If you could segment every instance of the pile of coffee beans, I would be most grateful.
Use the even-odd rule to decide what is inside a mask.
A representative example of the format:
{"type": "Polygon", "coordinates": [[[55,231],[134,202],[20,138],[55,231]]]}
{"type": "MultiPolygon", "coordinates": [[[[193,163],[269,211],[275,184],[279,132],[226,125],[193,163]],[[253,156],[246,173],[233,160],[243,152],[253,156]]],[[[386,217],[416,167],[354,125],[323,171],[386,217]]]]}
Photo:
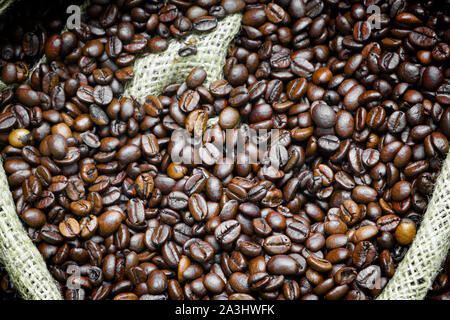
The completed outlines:
{"type": "Polygon", "coordinates": [[[169,1],[165,6],[158,1],[128,0],[95,0],[87,10],[88,20],[78,29],[50,36],[43,47],[48,61],[32,74],[30,83],[1,94],[0,135],[5,169],[19,215],[66,299],[258,299],[372,299],[382,291],[413,241],[442,162],[449,148],[450,126],[449,7],[439,1],[408,1],[232,0],[169,1]],[[206,72],[200,67],[192,70],[185,82],[167,86],[160,96],[147,96],[144,101],[121,96],[125,82],[133,77],[132,64],[138,54],[165,50],[168,37],[181,37],[191,30],[204,33],[216,27],[218,19],[242,10],[242,30],[229,51],[224,68],[224,77],[205,87],[206,72]],[[375,7],[381,14],[371,15],[375,7]]]}
{"type": "MultiPolygon", "coordinates": [[[[65,9],[70,5],[82,5],[84,1],[59,0],[51,6],[44,0],[25,0],[11,9],[13,13],[5,15],[0,22],[0,34],[5,37],[0,44],[0,78],[5,84],[21,83],[28,79],[30,67],[45,53],[48,60],[65,60],[65,67],[71,66],[70,76],[80,70],[73,70],[80,68],[86,74],[91,74],[92,70],[86,71],[86,67],[96,69],[95,62],[114,71],[132,65],[135,59],[134,55],[145,51],[156,52],[164,51],[168,44],[167,40],[172,37],[185,37],[190,31],[203,32],[211,31],[217,26],[217,22],[228,14],[241,10],[244,6],[234,1],[224,1],[222,6],[213,4],[219,1],[199,1],[195,6],[193,2],[174,1],[164,7],[163,1],[156,0],[146,1],[93,1],[87,9],[89,19],[69,32],[58,35],[66,23],[60,18],[67,15],[65,9]]],[[[180,54],[184,56],[196,53],[196,46],[187,46],[180,54]]],[[[52,69],[63,67],[50,65],[52,69]]],[[[124,69],[125,75],[132,70],[124,69]]]]}
{"type": "Polygon", "coordinates": [[[44,0],[22,0],[16,2],[4,12],[0,20],[0,80],[6,84],[20,83],[28,79],[31,69],[42,56],[44,52],[44,46],[48,36],[54,33],[58,33],[63,29],[65,22],[62,17],[66,15],[66,8],[70,5],[77,4],[81,4],[82,0],[61,0],[53,1],[51,6],[44,0]]]}

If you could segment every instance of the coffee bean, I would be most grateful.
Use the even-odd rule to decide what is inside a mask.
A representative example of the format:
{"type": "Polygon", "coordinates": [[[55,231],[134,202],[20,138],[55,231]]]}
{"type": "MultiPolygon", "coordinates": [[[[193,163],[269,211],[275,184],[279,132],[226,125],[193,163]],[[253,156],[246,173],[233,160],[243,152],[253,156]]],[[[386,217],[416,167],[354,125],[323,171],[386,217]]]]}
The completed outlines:
{"type": "Polygon", "coordinates": [[[214,232],[216,240],[225,245],[231,243],[237,239],[241,231],[241,226],[239,222],[235,220],[229,220],[221,223],[220,225],[216,227],[214,232]]]}
{"type": "Polygon", "coordinates": [[[126,145],[121,148],[117,153],[116,158],[119,162],[123,164],[127,164],[136,160],[140,158],[141,156],[141,152],[140,148],[135,145],[126,145]]]}
{"type": "MultiPolygon", "coordinates": [[[[185,46],[181,48],[180,48],[178,52],[179,56],[182,57],[187,57],[192,55],[196,55],[198,51],[196,46],[185,46]]],[[[164,48],[161,48],[160,52],[161,51],[165,50],[167,47],[164,48]]]]}
{"type": "Polygon", "coordinates": [[[200,68],[194,68],[189,74],[186,79],[186,81],[187,85],[191,88],[195,88],[201,85],[205,80],[207,75],[204,69],[200,68]]]}
{"type": "Polygon", "coordinates": [[[295,260],[292,258],[286,255],[275,255],[268,261],[267,266],[269,272],[273,274],[282,275],[293,275],[297,273],[298,271],[298,266],[295,260]]]}
{"type": "Polygon", "coordinates": [[[332,127],[336,124],[336,120],[337,120],[336,114],[332,108],[327,105],[323,104],[319,104],[312,108],[311,115],[313,120],[319,128],[328,128],[332,127]]]}
{"type": "Polygon", "coordinates": [[[120,212],[112,210],[108,211],[107,211],[101,215],[100,216],[98,220],[99,226],[99,231],[101,235],[105,236],[109,235],[113,233],[118,229],[123,218],[120,212]]]}
{"type": "Polygon", "coordinates": [[[208,210],[206,201],[202,195],[195,193],[189,197],[188,202],[189,210],[192,215],[193,218],[197,221],[201,221],[205,220],[208,214],[208,210]]]}
{"type": "Polygon", "coordinates": [[[239,114],[237,110],[231,107],[228,107],[221,111],[219,118],[219,122],[220,126],[224,129],[230,129],[234,127],[237,123],[239,120],[239,114]]]}
{"type": "Polygon", "coordinates": [[[307,259],[308,265],[315,270],[319,272],[326,272],[330,270],[331,270],[332,266],[330,262],[324,259],[319,258],[311,254],[312,255],[309,255],[307,259]]]}
{"type": "Polygon", "coordinates": [[[193,133],[195,137],[199,137],[205,132],[207,123],[208,116],[204,110],[198,110],[200,109],[192,111],[187,117],[186,120],[186,129],[189,133],[193,133]]]}
{"type": "Polygon", "coordinates": [[[44,213],[40,210],[35,208],[31,208],[26,210],[21,214],[21,219],[29,226],[34,228],[38,228],[42,227],[45,223],[46,221],[46,217],[44,213]]]}
{"type": "Polygon", "coordinates": [[[216,28],[217,24],[217,18],[212,16],[202,16],[193,20],[193,27],[195,31],[202,32],[208,32],[216,28]]]}
{"type": "Polygon", "coordinates": [[[359,285],[364,288],[371,289],[375,288],[379,281],[380,281],[381,273],[380,268],[381,267],[372,265],[360,271],[357,276],[356,280],[359,285]]]}
{"type": "Polygon", "coordinates": [[[436,43],[437,39],[436,40],[437,36],[433,30],[427,27],[418,27],[409,33],[409,34],[408,38],[414,46],[416,46],[420,48],[427,48],[432,46],[436,43]]]}
{"type": "Polygon", "coordinates": [[[74,218],[70,218],[65,220],[59,224],[59,229],[62,235],[67,238],[75,238],[80,232],[80,227],[77,220],[73,219],[74,218]]]}
{"type": "Polygon", "coordinates": [[[224,281],[216,274],[211,272],[207,274],[206,274],[203,280],[204,285],[210,292],[218,294],[222,292],[225,286],[225,285],[224,281]]]}
{"type": "Polygon", "coordinates": [[[436,94],[436,98],[438,101],[439,102],[446,105],[450,104],[450,93],[449,95],[450,89],[450,85],[446,84],[443,84],[437,89],[436,94]]]}
{"type": "Polygon", "coordinates": [[[376,192],[373,188],[366,186],[358,186],[353,189],[352,196],[352,198],[356,201],[360,202],[365,203],[371,202],[376,200],[376,196],[377,196],[376,192]]]}
{"type": "Polygon", "coordinates": [[[406,245],[411,243],[416,233],[416,227],[414,222],[409,219],[403,219],[400,223],[395,230],[395,237],[398,243],[402,245],[406,245]]]}
{"type": "Polygon", "coordinates": [[[167,278],[165,274],[162,271],[158,270],[153,270],[149,275],[147,281],[147,285],[149,293],[154,294],[159,294],[165,291],[167,287],[167,278]]]}
{"type": "Polygon", "coordinates": [[[294,242],[301,243],[307,239],[309,235],[309,229],[308,225],[305,224],[300,222],[290,222],[292,223],[288,223],[286,229],[286,233],[294,242]]]}
{"type": "Polygon", "coordinates": [[[263,245],[264,248],[268,253],[273,255],[286,253],[290,248],[292,245],[291,241],[288,236],[282,235],[274,235],[265,239],[263,245]]]}
{"type": "Polygon", "coordinates": [[[111,87],[107,86],[103,86],[97,85],[94,89],[93,95],[95,103],[99,105],[107,105],[112,101],[113,97],[113,93],[111,87]]]}
{"type": "Polygon", "coordinates": [[[208,242],[204,241],[200,241],[193,244],[189,248],[192,259],[200,263],[203,263],[210,260],[213,257],[214,253],[214,249],[208,242]]]}
{"type": "Polygon", "coordinates": [[[30,143],[33,139],[33,137],[30,132],[26,129],[16,129],[10,133],[8,137],[8,140],[11,146],[18,148],[21,148],[30,143]]]}

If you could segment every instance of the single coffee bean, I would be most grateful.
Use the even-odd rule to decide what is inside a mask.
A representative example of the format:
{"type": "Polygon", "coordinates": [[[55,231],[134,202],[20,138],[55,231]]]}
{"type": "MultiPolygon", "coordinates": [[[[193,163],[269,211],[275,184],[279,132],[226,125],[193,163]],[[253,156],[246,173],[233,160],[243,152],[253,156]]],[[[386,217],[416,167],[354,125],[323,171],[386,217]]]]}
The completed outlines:
{"type": "Polygon", "coordinates": [[[238,238],[241,231],[241,225],[238,221],[234,220],[228,220],[223,222],[218,226],[217,226],[214,232],[215,236],[215,237],[220,243],[225,244],[223,245],[229,244],[236,240],[238,238]]]}

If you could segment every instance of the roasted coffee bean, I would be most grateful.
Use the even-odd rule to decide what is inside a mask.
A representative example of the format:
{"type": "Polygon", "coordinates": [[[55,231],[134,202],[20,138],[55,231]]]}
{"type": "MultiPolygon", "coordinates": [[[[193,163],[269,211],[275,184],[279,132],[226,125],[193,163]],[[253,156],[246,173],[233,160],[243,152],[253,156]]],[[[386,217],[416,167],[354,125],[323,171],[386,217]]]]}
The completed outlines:
{"type": "Polygon", "coordinates": [[[241,231],[241,225],[238,221],[234,220],[228,220],[223,222],[215,228],[214,232],[216,240],[225,245],[231,243],[234,241],[238,238],[241,231]]]}
{"type": "Polygon", "coordinates": [[[193,260],[198,261],[196,262],[202,263],[206,262],[213,258],[214,254],[214,249],[208,242],[204,241],[198,241],[200,242],[196,242],[189,247],[190,254],[193,260]]]}
{"type": "Polygon", "coordinates": [[[279,254],[283,254],[289,251],[292,245],[292,243],[288,236],[282,235],[272,235],[274,236],[270,236],[264,240],[263,247],[268,253],[274,255],[279,254]]]}
{"type": "Polygon", "coordinates": [[[336,120],[337,120],[336,114],[332,108],[325,104],[319,104],[312,108],[311,115],[314,122],[315,122],[318,127],[323,128],[328,128],[332,127],[336,124],[336,120]]]}
{"type": "Polygon", "coordinates": [[[97,85],[94,89],[93,94],[94,100],[96,104],[103,106],[110,104],[113,98],[113,92],[110,86],[105,86],[97,85]]]}
{"type": "Polygon", "coordinates": [[[220,126],[224,129],[230,129],[234,127],[237,123],[239,120],[239,112],[235,109],[231,107],[227,107],[220,113],[219,122],[220,126]]]}
{"type": "Polygon", "coordinates": [[[178,191],[174,191],[169,194],[168,197],[167,201],[170,208],[174,210],[182,210],[187,208],[189,203],[189,199],[187,195],[183,193],[178,191]]]}
{"type": "Polygon", "coordinates": [[[65,220],[59,224],[59,229],[62,235],[67,238],[75,238],[80,232],[80,227],[77,220],[73,219],[74,218],[70,218],[65,220]]]}
{"type": "Polygon", "coordinates": [[[167,287],[167,278],[163,271],[157,270],[153,270],[149,275],[147,281],[148,292],[152,294],[159,294],[165,291],[167,287]]]}
{"type": "Polygon", "coordinates": [[[193,28],[195,31],[202,32],[206,32],[210,31],[216,27],[217,25],[217,18],[213,16],[201,16],[199,17],[194,19],[192,23],[193,24],[193,28]]]}
{"type": "Polygon", "coordinates": [[[112,210],[108,211],[107,211],[100,216],[98,220],[99,226],[99,231],[102,236],[107,236],[113,233],[118,229],[123,218],[120,212],[112,210]]]}
{"type": "MultiPolygon", "coordinates": [[[[199,137],[205,132],[207,124],[208,117],[207,113],[203,110],[198,110],[193,111],[189,113],[186,119],[186,125],[185,123],[186,130],[190,133],[192,133],[195,137],[199,137]]],[[[192,109],[194,108],[196,107],[192,107],[192,109]]]]}
{"type": "Polygon", "coordinates": [[[199,194],[195,193],[196,194],[191,195],[188,200],[188,204],[189,210],[193,218],[197,221],[202,221],[206,218],[208,214],[208,210],[207,203],[203,196],[199,194]]]}
{"type": "Polygon", "coordinates": [[[222,292],[225,286],[225,284],[221,277],[220,277],[216,274],[212,272],[211,272],[207,274],[206,274],[203,279],[203,283],[206,289],[213,293],[214,293],[218,294],[222,292]]]}
{"type": "Polygon", "coordinates": [[[187,85],[191,88],[195,88],[199,86],[205,81],[207,74],[204,69],[200,68],[194,68],[189,74],[186,79],[186,81],[187,85]]]}
{"type": "Polygon", "coordinates": [[[379,283],[381,275],[380,267],[378,266],[373,265],[364,269],[359,272],[356,278],[357,283],[362,287],[368,289],[374,289],[379,283]]]}
{"type": "MultiPolygon", "coordinates": [[[[198,51],[196,46],[185,46],[181,48],[180,48],[178,52],[179,56],[182,57],[187,57],[192,55],[196,55],[198,51]]],[[[164,50],[168,47],[165,47],[160,50],[160,51],[164,50]]]]}
{"type": "Polygon", "coordinates": [[[376,196],[377,196],[376,192],[373,188],[366,186],[356,186],[353,190],[352,194],[352,198],[356,201],[363,203],[367,203],[376,200],[376,196]]]}
{"type": "Polygon", "coordinates": [[[363,268],[371,264],[376,257],[377,253],[376,249],[372,243],[368,241],[362,241],[358,242],[354,249],[353,253],[353,257],[352,257],[354,265],[358,267],[359,268],[363,268]]]}
{"type": "Polygon", "coordinates": [[[45,223],[46,221],[46,217],[44,213],[41,210],[33,208],[32,208],[25,210],[21,215],[21,219],[29,226],[34,228],[38,228],[42,227],[45,223]]]}
{"type": "Polygon", "coordinates": [[[297,222],[293,221],[294,222],[287,223],[286,229],[286,233],[291,239],[293,241],[297,243],[301,243],[307,239],[309,235],[309,226],[306,224],[301,222],[297,222]]]}
{"type": "Polygon", "coordinates": [[[408,36],[408,38],[414,46],[416,46],[420,48],[427,48],[432,46],[436,43],[437,39],[435,32],[431,29],[427,27],[418,27],[413,30],[412,30],[408,36]]]}
{"type": "Polygon", "coordinates": [[[416,227],[415,223],[411,220],[407,218],[404,218],[399,224],[395,230],[395,237],[397,241],[400,245],[406,245],[411,243],[416,233],[416,227]]]}
{"type": "Polygon", "coordinates": [[[339,216],[342,221],[349,225],[353,225],[361,219],[361,210],[357,203],[355,201],[351,200],[344,200],[342,205],[340,207],[340,216],[339,216]]]}
{"type": "Polygon", "coordinates": [[[284,275],[293,275],[297,273],[299,268],[298,267],[297,262],[292,258],[288,256],[284,255],[275,255],[268,261],[267,266],[268,270],[271,274],[284,275]]]}

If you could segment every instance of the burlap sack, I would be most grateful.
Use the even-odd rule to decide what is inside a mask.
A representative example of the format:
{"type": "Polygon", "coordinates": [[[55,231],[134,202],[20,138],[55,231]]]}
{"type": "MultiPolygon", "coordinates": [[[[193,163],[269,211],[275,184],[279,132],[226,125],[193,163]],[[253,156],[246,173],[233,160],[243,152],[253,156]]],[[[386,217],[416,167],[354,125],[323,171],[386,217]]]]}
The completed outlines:
{"type": "MultiPolygon", "coordinates": [[[[229,45],[240,28],[241,14],[234,14],[222,20],[214,31],[206,34],[192,34],[182,40],[171,40],[168,48],[164,53],[146,55],[137,60],[134,66],[135,77],[126,87],[124,96],[132,96],[141,101],[149,94],[158,95],[165,86],[171,83],[182,82],[193,67],[202,67],[209,73],[205,86],[222,77],[222,70],[229,45]],[[185,57],[179,57],[179,50],[189,44],[197,47],[197,54],[185,57]]],[[[423,299],[437,274],[449,247],[450,225],[450,189],[447,185],[450,180],[450,155],[444,163],[441,174],[436,184],[435,191],[415,240],[405,258],[400,264],[394,276],[377,299],[423,299]]],[[[25,299],[60,299],[59,293],[39,253],[25,232],[16,214],[4,171],[2,166],[0,169],[1,197],[3,211],[0,211],[0,254],[14,283],[25,299]]]]}

